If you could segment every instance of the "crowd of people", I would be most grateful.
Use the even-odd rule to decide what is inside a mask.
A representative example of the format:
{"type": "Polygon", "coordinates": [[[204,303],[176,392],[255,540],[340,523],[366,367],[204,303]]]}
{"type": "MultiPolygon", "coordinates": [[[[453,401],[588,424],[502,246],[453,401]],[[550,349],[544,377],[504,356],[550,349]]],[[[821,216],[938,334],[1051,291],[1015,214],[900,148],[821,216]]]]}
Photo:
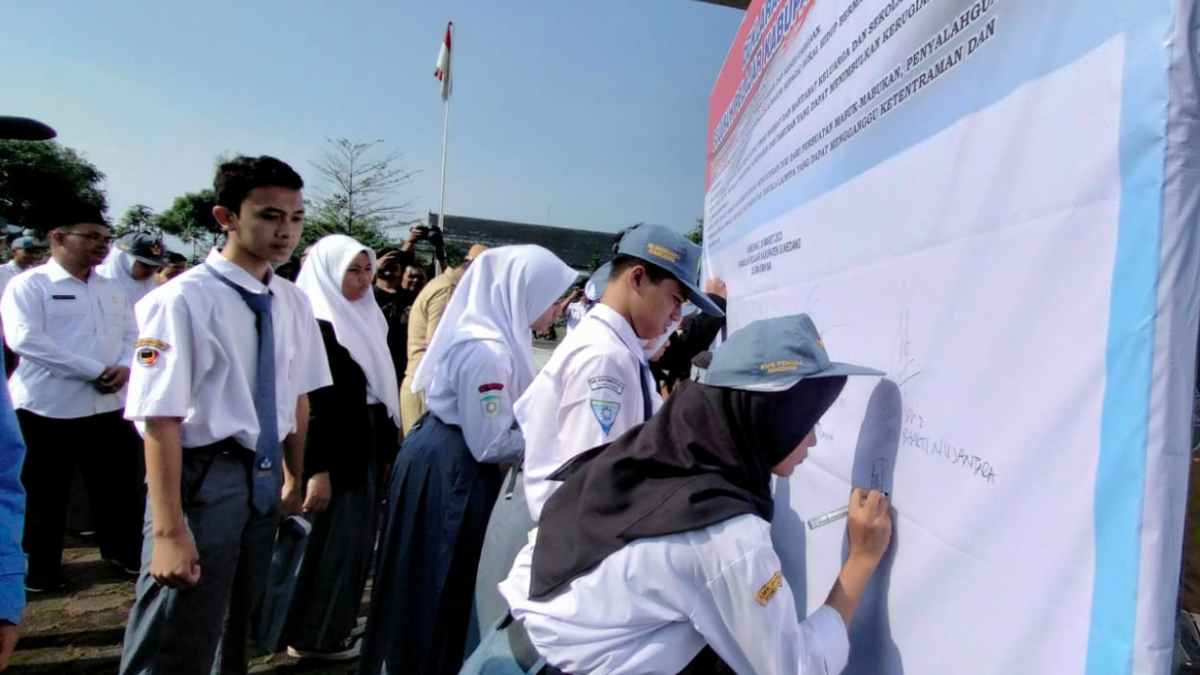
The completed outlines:
{"type": "Polygon", "coordinates": [[[617,235],[611,260],[586,278],[542,246],[471,247],[461,264],[428,279],[413,246],[432,232],[417,226],[396,249],[376,251],[346,235],[327,235],[305,250],[294,283],[283,277],[304,229],[303,179],[285,162],[266,156],[229,159],[215,172],[213,217],[225,236],[194,268],[148,233],[134,233],[115,242],[103,214],[83,204],[64,209],[44,234],[22,232],[8,242],[13,259],[0,269],[0,314],[13,407],[28,451],[20,478],[27,494],[23,541],[29,594],[64,588],[62,557],[71,472],[82,472],[101,556],[137,582],[119,663],[121,674],[246,672],[250,639],[261,638],[265,594],[276,579],[280,524],[302,518],[306,555],[291,575],[292,600],[276,622],[291,656],[317,660],[360,659],[360,673],[476,673],[498,647],[523,669],[554,673],[837,673],[847,663],[849,619],[891,537],[887,496],[856,489],[848,502],[850,553],[824,607],[800,622],[770,537],[772,475],[787,476],[815,443],[813,428],[851,376],[879,376],[877,370],[830,362],[815,325],[804,314],[760,321],[727,335],[725,284],[700,278],[699,247],[669,228],[641,224],[617,235]],[[536,366],[532,339],[565,318],[567,333],[544,367],[536,366]],[[370,605],[362,622],[364,589],[373,578],[370,605]]]}

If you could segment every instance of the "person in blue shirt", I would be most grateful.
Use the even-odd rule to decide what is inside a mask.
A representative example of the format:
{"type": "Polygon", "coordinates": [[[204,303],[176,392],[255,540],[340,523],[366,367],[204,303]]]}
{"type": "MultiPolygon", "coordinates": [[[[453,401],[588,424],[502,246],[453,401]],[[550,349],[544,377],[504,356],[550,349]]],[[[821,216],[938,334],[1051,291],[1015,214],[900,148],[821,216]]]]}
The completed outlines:
{"type": "MultiPolygon", "coordinates": [[[[26,449],[5,382],[0,388],[0,670],[6,669],[17,642],[25,603],[25,590],[26,559],[21,545],[25,515],[25,492],[20,480],[26,449]]],[[[38,121],[15,117],[0,117],[0,139],[47,140],[57,135],[53,129],[38,121]]]]}

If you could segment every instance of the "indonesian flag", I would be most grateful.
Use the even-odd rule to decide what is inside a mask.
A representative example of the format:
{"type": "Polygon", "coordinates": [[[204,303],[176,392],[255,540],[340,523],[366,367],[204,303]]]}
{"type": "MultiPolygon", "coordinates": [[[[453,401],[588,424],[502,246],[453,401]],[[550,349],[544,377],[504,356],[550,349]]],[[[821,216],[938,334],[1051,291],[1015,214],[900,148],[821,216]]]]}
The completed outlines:
{"type": "Polygon", "coordinates": [[[441,96],[443,100],[448,99],[451,89],[451,35],[453,23],[449,21],[446,31],[445,36],[438,55],[435,72],[435,76],[441,83],[441,96]]]}

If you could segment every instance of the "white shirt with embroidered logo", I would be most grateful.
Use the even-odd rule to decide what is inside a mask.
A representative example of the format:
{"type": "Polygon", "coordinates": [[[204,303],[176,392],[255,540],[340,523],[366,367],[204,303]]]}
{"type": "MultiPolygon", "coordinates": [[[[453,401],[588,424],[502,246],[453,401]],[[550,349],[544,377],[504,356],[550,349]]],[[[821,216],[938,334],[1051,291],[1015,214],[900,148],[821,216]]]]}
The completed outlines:
{"type": "Polygon", "coordinates": [[[514,419],[511,396],[516,385],[513,381],[512,356],[497,342],[489,340],[473,340],[454,345],[445,355],[427,392],[427,406],[442,422],[460,427],[466,444],[477,461],[488,463],[518,462],[525,447],[525,440],[514,419]]]}
{"type": "Polygon", "coordinates": [[[120,288],[92,271],[85,282],[73,276],[55,260],[51,260],[17,275],[8,285],[0,302],[0,317],[8,346],[22,358],[9,382],[14,408],[27,410],[40,416],[64,419],[80,418],[119,410],[125,403],[125,389],[109,394],[99,392],[92,384],[106,368],[117,365],[128,366],[132,357],[135,335],[131,308],[120,288]]]}
{"type": "MultiPolygon", "coordinates": [[[[144,421],[151,417],[182,417],[182,443],[185,448],[205,446],[231,437],[239,444],[253,453],[259,431],[253,397],[257,368],[258,338],[255,315],[240,295],[201,264],[153,291],[136,305],[138,337],[125,414],[144,434],[144,421]]],[[[204,262],[222,276],[254,294],[271,290],[276,385],[275,394],[280,441],[296,429],[295,412],[297,397],[333,383],[321,335],[307,297],[291,282],[272,275],[266,285],[213,250],[204,262]]]]}
{"type": "Polygon", "coordinates": [[[798,621],[794,599],[771,541],[770,524],[755,515],[742,515],[700,530],[634,541],[603,560],[598,567],[570,582],[559,594],[541,602],[528,599],[536,528],[499,589],[541,655],[564,672],[614,675],[680,672],[707,644],[740,675],[835,675],[845,669],[849,653],[848,633],[838,611],[825,604],[803,621],[798,621]]]}
{"type": "Polygon", "coordinates": [[[645,379],[653,413],[662,405],[661,396],[656,392],[643,347],[632,327],[619,313],[604,303],[597,303],[557,348],[549,361],[515,405],[516,418],[525,436],[524,486],[528,506],[535,523],[539,520],[542,507],[560,483],[548,479],[563,464],[586,450],[611,441],[630,428],[645,421],[641,378],[645,379]]]}

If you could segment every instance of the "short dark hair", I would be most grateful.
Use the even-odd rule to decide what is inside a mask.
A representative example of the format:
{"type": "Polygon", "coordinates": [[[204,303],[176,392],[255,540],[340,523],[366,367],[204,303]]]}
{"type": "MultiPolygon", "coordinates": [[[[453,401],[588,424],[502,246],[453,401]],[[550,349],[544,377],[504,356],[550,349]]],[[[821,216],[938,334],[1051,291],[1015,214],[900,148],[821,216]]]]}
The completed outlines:
{"type": "Polygon", "coordinates": [[[214,189],[217,204],[238,213],[242,203],[250,191],[259,187],[279,187],[295,190],[303,189],[303,181],[299,174],[286,163],[274,157],[264,155],[257,157],[240,156],[219,165],[214,180],[214,189]]]}
{"type": "Polygon", "coordinates": [[[168,265],[181,264],[179,263],[187,264],[187,258],[183,255],[169,250],[166,254],[166,261],[168,265]]]}
{"type": "Polygon", "coordinates": [[[88,223],[97,224],[111,229],[111,225],[106,219],[101,208],[97,205],[86,200],[75,198],[68,198],[66,201],[52,208],[47,220],[48,229],[55,229],[68,227],[79,224],[88,223]]]}
{"type": "Polygon", "coordinates": [[[612,262],[612,268],[610,274],[610,279],[615,279],[628,270],[635,266],[641,266],[645,268],[648,277],[653,284],[658,284],[667,279],[677,279],[674,275],[662,268],[652,263],[636,257],[628,255],[618,255],[612,262]]]}

